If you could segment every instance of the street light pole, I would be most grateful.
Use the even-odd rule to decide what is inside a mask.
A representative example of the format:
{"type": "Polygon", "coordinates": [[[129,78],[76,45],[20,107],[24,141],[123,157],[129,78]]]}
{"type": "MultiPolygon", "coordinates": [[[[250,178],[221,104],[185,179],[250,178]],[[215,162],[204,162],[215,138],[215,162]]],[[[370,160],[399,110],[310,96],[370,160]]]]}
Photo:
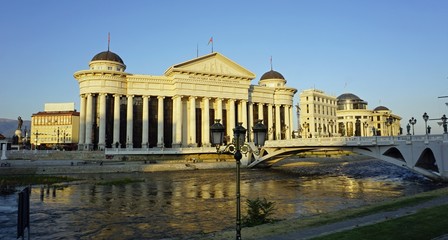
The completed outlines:
{"type": "Polygon", "coordinates": [[[429,117],[427,113],[426,112],[423,114],[423,118],[425,122],[425,130],[427,136],[428,134],[427,122],[429,118],[429,117]]]}
{"type": "Polygon", "coordinates": [[[415,135],[414,128],[415,123],[416,125],[417,120],[417,118],[416,120],[413,116],[409,121],[409,122],[412,126],[412,135],[415,135]]]}
{"type": "MultiPolygon", "coordinates": [[[[239,240],[241,239],[241,210],[240,177],[240,168],[242,156],[241,147],[244,143],[246,135],[246,129],[242,126],[243,122],[239,122],[237,126],[233,129],[234,135],[234,144],[228,144],[224,151],[229,148],[233,145],[235,145],[235,150],[234,157],[236,161],[236,239],[239,240]]],[[[215,120],[215,123],[210,127],[211,139],[211,143],[216,146],[218,154],[222,153],[219,149],[223,141],[224,131],[225,129],[223,125],[218,122],[221,120],[215,120]]],[[[266,138],[267,128],[260,122],[263,120],[258,120],[258,122],[252,129],[254,136],[254,144],[259,147],[263,146],[266,138]]]]}

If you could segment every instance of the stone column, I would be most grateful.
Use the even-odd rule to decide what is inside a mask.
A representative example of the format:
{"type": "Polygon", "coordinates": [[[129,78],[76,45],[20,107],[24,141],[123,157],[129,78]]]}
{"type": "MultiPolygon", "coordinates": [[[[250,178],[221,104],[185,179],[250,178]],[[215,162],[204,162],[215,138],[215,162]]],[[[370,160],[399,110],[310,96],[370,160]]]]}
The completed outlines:
{"type": "MultiPolygon", "coordinates": [[[[258,119],[262,119],[264,118],[263,107],[264,104],[262,103],[258,103],[258,119]]],[[[269,112],[269,107],[268,110],[269,112]]]]}
{"type": "Polygon", "coordinates": [[[253,104],[252,102],[248,102],[249,110],[248,110],[249,112],[248,119],[249,117],[248,122],[248,127],[251,131],[250,130],[249,138],[248,140],[252,142],[254,138],[253,137],[253,133],[252,128],[254,124],[253,111],[253,104]]]}
{"type": "Polygon", "coordinates": [[[285,132],[285,139],[291,139],[291,133],[290,135],[291,130],[290,119],[289,121],[290,116],[289,113],[290,115],[289,107],[288,105],[284,105],[284,119],[285,117],[284,121],[285,125],[289,126],[288,127],[285,132]]]}
{"type": "Polygon", "coordinates": [[[248,126],[250,126],[247,121],[247,102],[248,101],[244,100],[239,101],[241,102],[241,118],[240,118],[243,123],[243,127],[247,129],[247,131],[252,130],[248,128],[250,127],[248,126]]]}
{"type": "Polygon", "coordinates": [[[174,121],[173,122],[173,137],[174,141],[173,146],[174,148],[178,147],[177,148],[181,147],[182,143],[182,112],[183,114],[182,107],[182,96],[175,96],[173,97],[174,103],[174,107],[175,113],[173,116],[174,121]]]}
{"type": "Polygon", "coordinates": [[[128,95],[127,98],[127,122],[126,143],[126,148],[133,148],[133,95],[128,95]]]}
{"type": "Polygon", "coordinates": [[[268,110],[267,108],[268,114],[268,120],[269,124],[268,129],[269,133],[268,131],[269,137],[268,135],[268,140],[273,140],[274,138],[274,132],[273,117],[273,113],[272,108],[273,110],[273,106],[272,104],[268,104],[268,110]]]}
{"type": "Polygon", "coordinates": [[[196,97],[194,96],[190,96],[189,99],[189,114],[188,125],[189,123],[188,130],[188,146],[191,147],[195,147],[197,146],[196,139],[196,97]]]}
{"type": "Polygon", "coordinates": [[[103,150],[105,149],[106,141],[106,94],[104,93],[100,93],[99,96],[99,123],[99,129],[98,148],[99,150],[103,150]]]}
{"type": "Polygon", "coordinates": [[[148,100],[149,102],[149,96],[143,96],[142,99],[143,97],[142,122],[142,148],[146,149],[147,148],[149,147],[149,131],[148,133],[149,125],[149,106],[148,100]]]}
{"type": "Polygon", "coordinates": [[[157,146],[162,148],[163,146],[164,148],[164,134],[163,136],[164,130],[163,132],[164,126],[164,98],[166,98],[162,96],[158,96],[158,118],[157,116],[158,125],[157,146]]]}
{"type": "Polygon", "coordinates": [[[113,139],[113,148],[121,147],[120,146],[120,101],[121,103],[120,98],[121,96],[117,94],[115,94],[114,97],[114,120],[113,139]]]}
{"type": "Polygon", "coordinates": [[[78,146],[78,150],[83,150],[85,141],[86,123],[86,99],[84,95],[80,95],[80,116],[79,135],[78,146]]]}
{"type": "Polygon", "coordinates": [[[275,138],[276,140],[280,140],[281,138],[281,130],[280,113],[280,106],[279,104],[275,104],[275,115],[276,119],[275,130],[275,138]]]}
{"type": "Polygon", "coordinates": [[[92,98],[93,98],[92,94],[87,94],[86,113],[86,122],[85,149],[90,150],[92,149],[92,145],[93,123],[93,102],[92,98]]]}
{"type": "Polygon", "coordinates": [[[232,141],[233,137],[233,128],[237,127],[236,126],[235,111],[235,99],[229,99],[228,101],[228,105],[229,107],[227,113],[227,131],[226,135],[230,136],[230,141],[232,141]]]}
{"type": "Polygon", "coordinates": [[[210,110],[209,102],[210,98],[206,97],[205,96],[202,100],[203,104],[202,113],[202,146],[207,147],[211,146],[210,145],[210,123],[209,108],[210,110]]]}
{"type": "Polygon", "coordinates": [[[292,104],[290,107],[289,105],[289,111],[290,115],[289,113],[290,128],[290,132],[289,132],[292,139],[292,134],[294,129],[293,126],[293,113],[294,115],[293,111],[293,107],[294,108],[292,104]]]}
{"type": "Polygon", "coordinates": [[[221,125],[223,123],[223,119],[222,112],[223,114],[222,104],[222,100],[221,98],[217,98],[216,101],[217,109],[216,107],[215,114],[215,119],[219,119],[221,121],[221,125]]]}

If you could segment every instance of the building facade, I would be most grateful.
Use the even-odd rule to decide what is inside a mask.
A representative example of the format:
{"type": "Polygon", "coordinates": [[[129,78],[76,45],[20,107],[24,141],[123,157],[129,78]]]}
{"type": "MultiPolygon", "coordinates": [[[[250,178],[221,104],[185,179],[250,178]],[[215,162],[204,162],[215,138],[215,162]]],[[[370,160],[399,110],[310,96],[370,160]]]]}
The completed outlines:
{"type": "Polygon", "coordinates": [[[379,106],[372,110],[367,109],[368,103],[352,93],[344,93],[337,97],[329,95],[320,90],[313,89],[305,90],[300,93],[299,112],[299,127],[300,137],[304,138],[317,137],[346,136],[394,136],[402,134],[402,130],[400,126],[401,117],[397,115],[393,114],[391,110],[383,106],[379,106]]]}
{"type": "Polygon", "coordinates": [[[299,135],[303,138],[320,137],[328,137],[337,135],[336,117],[337,101],[336,97],[324,93],[323,91],[315,89],[309,89],[301,92],[299,101],[300,111],[299,125],[301,134],[299,135]]]}
{"type": "Polygon", "coordinates": [[[169,67],[162,76],[134,74],[125,72],[126,66],[118,55],[110,51],[104,51],[94,56],[89,64],[89,69],[76,72],[73,77],[79,82],[80,96],[80,121],[78,150],[87,150],[114,148],[153,148],[210,147],[210,127],[218,118],[224,126],[228,141],[233,137],[233,129],[239,121],[247,130],[247,141],[253,140],[252,126],[261,118],[268,129],[268,139],[290,139],[292,134],[293,114],[293,99],[296,89],[287,87],[285,78],[279,73],[272,70],[263,74],[257,86],[250,83],[256,77],[253,73],[217,52],[206,55],[169,67]]]}
{"type": "Polygon", "coordinates": [[[78,143],[79,129],[79,119],[80,113],[75,110],[74,103],[47,103],[45,106],[44,111],[33,114],[31,118],[31,136],[30,143],[34,149],[40,148],[62,148],[71,149],[78,143]]]}
{"type": "Polygon", "coordinates": [[[367,110],[368,103],[352,93],[345,93],[337,97],[337,111],[338,131],[341,136],[394,136],[402,134],[402,131],[400,125],[401,117],[392,113],[392,111],[383,106],[379,106],[372,110],[367,110]]]}

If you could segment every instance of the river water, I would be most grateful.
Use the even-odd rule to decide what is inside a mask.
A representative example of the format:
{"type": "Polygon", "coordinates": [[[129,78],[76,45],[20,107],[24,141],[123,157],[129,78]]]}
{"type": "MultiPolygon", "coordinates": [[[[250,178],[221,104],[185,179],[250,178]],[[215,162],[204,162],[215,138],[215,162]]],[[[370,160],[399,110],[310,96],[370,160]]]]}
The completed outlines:
{"type": "MultiPolygon", "coordinates": [[[[30,203],[31,239],[172,239],[177,238],[186,239],[193,235],[204,234],[233,228],[235,224],[235,169],[223,169],[221,170],[208,170],[144,173],[127,173],[84,175],[73,175],[84,180],[55,188],[44,188],[43,193],[40,186],[33,186],[30,203]],[[101,185],[97,183],[124,178],[139,181],[122,185],[101,185]]],[[[375,160],[342,162],[321,167],[265,169],[241,169],[241,198],[242,214],[246,214],[245,200],[260,197],[276,203],[274,218],[287,219],[345,209],[430,190],[441,186],[403,169],[375,160]]],[[[17,194],[0,197],[0,239],[16,239],[17,209],[17,194]]]]}

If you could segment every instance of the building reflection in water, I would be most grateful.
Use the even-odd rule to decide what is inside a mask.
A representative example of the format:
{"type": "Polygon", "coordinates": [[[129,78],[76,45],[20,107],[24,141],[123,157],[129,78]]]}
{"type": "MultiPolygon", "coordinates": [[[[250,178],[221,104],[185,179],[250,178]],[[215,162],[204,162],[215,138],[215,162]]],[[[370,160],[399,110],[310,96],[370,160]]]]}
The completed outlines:
{"type": "MultiPolygon", "coordinates": [[[[123,239],[175,237],[199,233],[206,233],[234,227],[235,195],[235,174],[233,170],[203,171],[181,172],[87,175],[75,176],[81,178],[87,178],[86,182],[56,189],[55,194],[46,195],[40,201],[40,189],[34,187],[32,196],[34,223],[32,230],[36,236],[44,236],[49,238],[58,238],[62,236],[69,238],[118,238],[123,239]],[[122,185],[99,185],[94,183],[125,178],[135,179],[140,181],[122,185]],[[49,229],[47,224],[52,222],[57,223],[49,229]]],[[[275,218],[284,219],[338,210],[387,199],[417,191],[424,191],[424,185],[389,180],[385,178],[354,178],[344,175],[303,177],[262,170],[243,170],[241,177],[242,213],[246,213],[245,199],[263,198],[276,203],[275,218]]]]}

